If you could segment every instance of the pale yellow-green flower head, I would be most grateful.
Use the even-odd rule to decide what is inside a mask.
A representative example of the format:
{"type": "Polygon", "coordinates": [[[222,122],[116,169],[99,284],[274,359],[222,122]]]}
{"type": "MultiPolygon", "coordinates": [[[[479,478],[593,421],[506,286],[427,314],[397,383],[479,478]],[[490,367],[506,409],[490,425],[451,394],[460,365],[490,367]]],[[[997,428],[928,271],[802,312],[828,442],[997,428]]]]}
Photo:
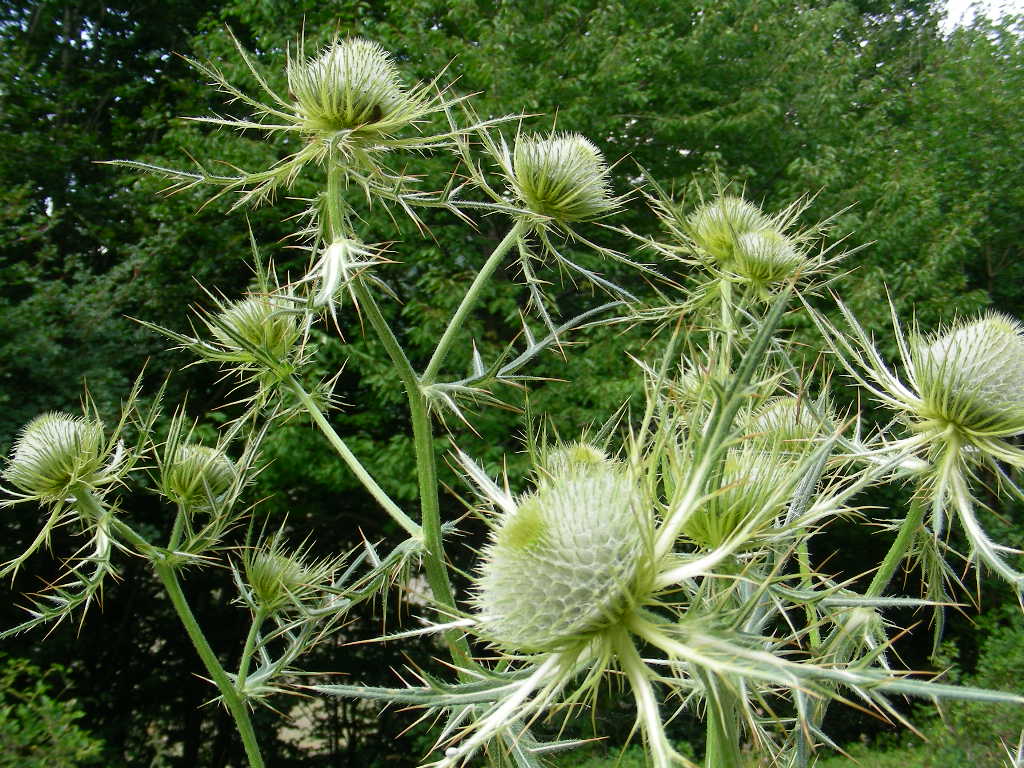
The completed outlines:
{"type": "Polygon", "coordinates": [[[771,221],[756,205],[736,196],[724,195],[699,207],[686,219],[686,231],[693,242],[706,258],[723,268],[731,267],[736,257],[740,241],[743,236],[771,228],[771,221]]]}
{"type": "Polygon", "coordinates": [[[279,302],[264,296],[256,296],[227,304],[210,325],[214,334],[225,348],[243,353],[243,357],[254,349],[268,355],[271,359],[286,361],[300,338],[301,334],[295,315],[286,311],[279,302]]]}
{"type": "Polygon", "coordinates": [[[976,320],[955,324],[950,329],[930,337],[916,339],[911,346],[912,374],[921,400],[920,417],[939,426],[950,425],[965,432],[995,437],[1003,437],[1024,433],[1024,329],[1019,322],[1007,316],[994,312],[976,320]]]}
{"type": "Polygon", "coordinates": [[[742,233],[736,240],[729,269],[753,285],[764,288],[782,282],[798,273],[807,262],[805,255],[798,248],[792,239],[774,229],[765,229],[742,233]]]}
{"type": "Polygon", "coordinates": [[[512,158],[512,172],[509,181],[516,196],[530,212],[563,224],[588,221],[600,218],[615,210],[619,203],[611,194],[608,169],[600,150],[586,138],[573,132],[543,136],[518,136],[512,158]]]}
{"type": "Polygon", "coordinates": [[[56,412],[39,415],[25,426],[15,443],[13,453],[4,472],[4,478],[15,485],[21,491],[46,503],[58,502],[68,497],[77,485],[92,487],[101,482],[106,473],[107,447],[101,422],[94,420],[56,412]]]}
{"type": "Polygon", "coordinates": [[[751,436],[752,443],[764,449],[796,454],[804,453],[834,427],[831,414],[826,406],[821,403],[812,404],[803,399],[790,396],[771,398],[752,414],[747,429],[751,436]]]}
{"type": "Polygon", "coordinates": [[[363,39],[335,40],[313,57],[289,60],[287,71],[289,90],[295,101],[296,111],[304,130],[312,134],[332,133],[341,131],[388,134],[407,124],[418,107],[404,89],[398,72],[388,53],[376,43],[363,39]]]}
{"type": "Polygon", "coordinates": [[[556,651],[587,640],[620,621],[624,614],[645,599],[650,587],[648,548],[650,531],[646,510],[633,480],[623,467],[602,460],[592,464],[590,451],[582,464],[564,466],[562,471],[534,491],[518,499],[513,510],[504,512],[485,550],[475,598],[484,637],[506,650],[532,652],[556,651]]]}
{"type": "Polygon", "coordinates": [[[723,545],[732,537],[746,531],[745,541],[738,546],[739,551],[757,543],[757,536],[770,526],[784,510],[796,477],[796,464],[777,452],[762,450],[751,443],[731,451],[725,460],[719,489],[687,519],[682,532],[703,548],[714,549],[723,545]]]}
{"type": "Polygon", "coordinates": [[[161,487],[164,494],[174,502],[193,510],[211,510],[220,498],[230,490],[236,480],[237,472],[235,465],[221,450],[185,441],[174,446],[165,459],[161,474],[161,487]]]}

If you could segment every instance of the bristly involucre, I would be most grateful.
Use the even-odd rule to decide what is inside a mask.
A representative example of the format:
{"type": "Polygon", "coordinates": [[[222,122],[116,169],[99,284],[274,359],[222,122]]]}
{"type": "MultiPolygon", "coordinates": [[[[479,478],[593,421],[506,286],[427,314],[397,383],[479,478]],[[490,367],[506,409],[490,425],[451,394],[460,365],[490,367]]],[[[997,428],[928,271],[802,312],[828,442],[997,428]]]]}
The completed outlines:
{"type": "Polygon", "coordinates": [[[545,136],[520,136],[516,143],[513,158],[513,175],[509,180],[516,195],[530,211],[560,223],[568,223],[588,221],[603,217],[616,209],[618,202],[611,194],[608,170],[600,150],[584,136],[573,133],[545,136]]]}
{"type": "Polygon", "coordinates": [[[401,83],[397,70],[387,52],[376,43],[357,38],[332,43],[314,57],[289,61],[287,72],[289,89],[296,102],[296,110],[305,130],[311,133],[321,133],[359,130],[370,133],[377,127],[387,132],[396,129],[395,118],[413,105],[401,83]]]}
{"type": "Polygon", "coordinates": [[[519,500],[514,511],[502,517],[485,552],[475,600],[486,637],[505,649],[531,652],[556,651],[589,638],[620,619],[627,610],[644,599],[649,586],[644,565],[649,532],[644,522],[645,510],[632,478],[620,466],[607,462],[566,469],[519,500]]]}
{"type": "Polygon", "coordinates": [[[930,338],[920,339],[912,345],[911,354],[914,378],[923,403],[920,417],[943,424],[948,423],[962,430],[996,436],[1007,436],[1024,432],[1024,329],[1018,321],[999,313],[991,313],[983,318],[960,324],[930,338]]]}
{"type": "Polygon", "coordinates": [[[22,491],[45,502],[57,502],[67,497],[78,483],[89,485],[97,481],[103,473],[106,456],[106,447],[102,426],[98,421],[61,413],[46,413],[35,418],[25,426],[14,447],[13,454],[3,476],[22,491]]]}

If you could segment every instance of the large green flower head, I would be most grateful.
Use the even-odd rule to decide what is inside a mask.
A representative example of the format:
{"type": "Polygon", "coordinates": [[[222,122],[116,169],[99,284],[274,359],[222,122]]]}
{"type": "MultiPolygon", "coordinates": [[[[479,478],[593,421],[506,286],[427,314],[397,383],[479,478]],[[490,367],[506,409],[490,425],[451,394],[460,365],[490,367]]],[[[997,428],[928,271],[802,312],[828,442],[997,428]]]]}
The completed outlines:
{"type": "Polygon", "coordinates": [[[106,472],[108,447],[104,437],[102,424],[96,420],[59,413],[46,413],[35,418],[26,425],[15,443],[13,454],[3,475],[21,491],[46,503],[58,502],[68,497],[77,485],[94,486],[102,482],[106,472]]]}
{"type": "Polygon", "coordinates": [[[518,136],[512,158],[512,166],[509,181],[516,196],[530,212],[563,224],[595,220],[609,214],[618,207],[619,202],[611,193],[608,168],[599,149],[585,137],[574,133],[554,133],[546,136],[518,136]]]}
{"type": "Polygon", "coordinates": [[[536,490],[523,496],[502,514],[484,554],[475,598],[484,636],[506,650],[533,652],[557,651],[589,639],[608,626],[617,624],[628,610],[645,599],[650,587],[649,561],[650,523],[634,479],[622,466],[608,460],[591,461],[596,455],[589,453],[585,462],[558,461],[558,470],[536,490]]]}
{"type": "Polygon", "coordinates": [[[993,437],[1008,436],[1024,433],[1024,328],[1018,321],[998,313],[991,313],[979,319],[956,324],[949,329],[931,337],[917,339],[911,345],[911,360],[913,377],[921,402],[919,416],[940,426],[951,425],[964,432],[993,437]]]}
{"type": "Polygon", "coordinates": [[[376,43],[363,39],[355,38],[342,41],[336,40],[313,57],[289,59],[287,70],[289,90],[295,101],[297,114],[305,131],[312,134],[332,133],[342,131],[359,132],[367,135],[391,133],[410,122],[419,110],[419,106],[403,87],[397,70],[387,52],[376,43]]]}

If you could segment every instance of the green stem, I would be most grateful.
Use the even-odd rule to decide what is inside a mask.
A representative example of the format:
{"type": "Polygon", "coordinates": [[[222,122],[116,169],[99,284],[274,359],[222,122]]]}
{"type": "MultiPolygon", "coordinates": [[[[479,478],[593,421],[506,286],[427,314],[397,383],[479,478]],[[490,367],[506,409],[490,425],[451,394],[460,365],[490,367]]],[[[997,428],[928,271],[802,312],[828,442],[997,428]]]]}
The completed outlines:
{"type": "MultiPolygon", "coordinates": [[[[359,302],[389,355],[406,390],[409,405],[419,486],[424,549],[424,565],[428,583],[435,599],[440,605],[454,610],[456,606],[445,562],[442,537],[438,485],[432,427],[426,401],[417,376],[402,348],[389,327],[373,297],[362,282],[357,280],[354,286],[359,302]]],[[[454,629],[445,632],[445,640],[455,660],[472,665],[468,643],[463,635],[454,629]]]]}
{"type": "Polygon", "coordinates": [[[467,291],[445,330],[422,376],[422,383],[427,386],[434,381],[454,341],[466,318],[479,299],[484,288],[510,248],[514,245],[521,236],[526,225],[522,222],[517,222],[491,253],[467,291]]]}
{"type": "MultiPolygon", "coordinates": [[[[810,558],[806,533],[801,529],[801,537],[798,544],[797,553],[801,584],[808,589],[812,589],[810,558]]],[[[821,644],[820,630],[818,624],[816,610],[809,602],[805,607],[805,613],[809,628],[809,638],[812,650],[817,650],[821,644]]]]}
{"type": "Polygon", "coordinates": [[[291,388],[315,423],[350,469],[373,497],[394,520],[415,539],[422,540],[423,534],[421,526],[407,516],[401,508],[385,492],[351,451],[329,422],[317,404],[296,379],[292,379],[290,383],[291,388]]]}
{"type": "MultiPolygon", "coordinates": [[[[406,390],[410,410],[420,495],[422,536],[424,543],[424,564],[427,580],[435,600],[443,607],[454,610],[456,606],[445,562],[441,528],[438,482],[431,421],[420,380],[370,292],[363,281],[357,277],[353,282],[352,287],[360,307],[379,338],[406,390]]],[[[345,204],[341,196],[343,169],[332,159],[327,178],[327,220],[325,224],[325,235],[331,238],[345,235],[345,204]]],[[[444,636],[454,661],[467,665],[473,665],[468,642],[462,634],[450,629],[444,636]]]]}
{"type": "Polygon", "coordinates": [[[193,615],[180,585],[174,567],[165,561],[154,561],[154,567],[184,627],[213,681],[219,690],[227,708],[233,717],[244,746],[251,768],[263,768],[264,764],[247,707],[236,688],[220,663],[193,615]]]}
{"type": "Polygon", "coordinates": [[[906,517],[901,525],[897,536],[886,555],[881,565],[875,574],[865,594],[866,597],[878,597],[882,596],[904,558],[912,543],[918,529],[923,521],[925,510],[925,505],[921,499],[915,495],[911,502],[910,508],[906,517]]]}
{"type": "Polygon", "coordinates": [[[706,747],[705,762],[706,768],[741,768],[743,763],[739,740],[740,732],[735,703],[731,694],[722,690],[721,686],[713,686],[708,689],[715,692],[707,697],[706,747]]]}
{"type": "Polygon", "coordinates": [[[237,678],[236,687],[239,691],[244,690],[244,686],[247,676],[258,632],[264,621],[265,615],[263,608],[257,608],[243,648],[237,678]]]}

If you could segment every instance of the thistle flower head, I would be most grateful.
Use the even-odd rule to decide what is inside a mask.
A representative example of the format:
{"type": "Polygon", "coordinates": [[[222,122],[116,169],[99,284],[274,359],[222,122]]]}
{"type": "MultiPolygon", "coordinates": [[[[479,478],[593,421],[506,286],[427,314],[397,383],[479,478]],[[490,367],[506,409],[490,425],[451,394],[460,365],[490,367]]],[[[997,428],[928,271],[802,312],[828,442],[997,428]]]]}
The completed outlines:
{"type": "Polygon", "coordinates": [[[608,169],[600,150],[589,140],[576,133],[558,133],[545,136],[518,136],[512,158],[510,181],[514,193],[530,212],[562,224],[594,220],[609,214],[619,205],[611,193],[608,169]]]}
{"type": "MultiPolygon", "coordinates": [[[[795,467],[776,451],[764,451],[750,444],[730,452],[725,461],[721,479],[720,490],[690,516],[683,527],[683,533],[702,547],[711,550],[721,546],[742,528],[746,529],[746,541],[752,544],[757,533],[772,522],[784,509],[795,481],[795,467]]],[[[736,549],[748,548],[746,543],[736,549]]]]}
{"type": "Polygon", "coordinates": [[[827,411],[820,419],[814,410],[822,404],[811,405],[805,399],[789,396],[784,396],[771,399],[752,414],[748,429],[753,435],[753,443],[763,448],[777,447],[782,450],[800,454],[831,427],[831,418],[827,411]]]}
{"type": "Polygon", "coordinates": [[[174,502],[193,510],[211,510],[218,499],[226,494],[235,482],[238,473],[235,465],[221,450],[191,442],[182,442],[173,447],[164,461],[161,474],[160,485],[164,494],[174,502]]]}
{"type": "Polygon", "coordinates": [[[15,444],[13,453],[3,474],[5,478],[22,491],[47,503],[57,502],[66,498],[77,484],[92,486],[100,483],[106,473],[107,449],[102,424],[96,420],[60,413],[46,413],[35,418],[24,427],[15,444]]]}
{"type": "Polygon", "coordinates": [[[1006,436],[1024,432],[1024,328],[1017,320],[995,312],[976,320],[959,324],[929,338],[920,338],[910,346],[913,375],[922,403],[920,416],[970,432],[1006,436]]]}
{"type": "Polygon", "coordinates": [[[309,560],[303,548],[290,552],[285,551],[281,538],[276,535],[268,544],[247,553],[243,560],[246,579],[258,606],[268,613],[277,612],[320,594],[325,586],[329,585],[337,566],[335,559],[309,560]]]}
{"type": "Polygon", "coordinates": [[[807,261],[806,257],[797,247],[793,240],[774,229],[766,228],[741,234],[736,238],[733,250],[733,257],[729,267],[731,271],[744,278],[753,285],[766,288],[789,278],[796,274],[807,261]]]}
{"type": "MultiPolygon", "coordinates": [[[[736,256],[741,237],[771,228],[771,220],[755,205],[739,197],[725,195],[701,206],[686,219],[685,230],[697,247],[713,262],[722,267],[730,268],[736,256]]],[[[757,243],[751,242],[751,247],[757,243]]]]}
{"type": "Polygon", "coordinates": [[[273,360],[283,361],[288,359],[301,336],[299,325],[294,314],[287,312],[282,304],[270,297],[262,296],[253,297],[229,303],[222,310],[211,322],[211,330],[227,350],[242,353],[243,358],[253,351],[261,352],[273,360]]]}
{"type": "Polygon", "coordinates": [[[648,544],[644,510],[633,480],[624,469],[610,464],[587,462],[565,470],[535,491],[524,496],[502,516],[485,551],[476,596],[484,636],[503,648],[532,652],[553,651],[587,640],[616,621],[645,597],[649,586],[645,555],[648,544]]]}
{"type": "Polygon", "coordinates": [[[287,77],[290,94],[294,97],[296,111],[304,131],[313,134],[331,133],[342,131],[357,131],[368,134],[392,132],[409,121],[417,106],[404,89],[397,70],[387,52],[376,43],[363,39],[355,38],[342,41],[336,40],[312,57],[290,59],[287,68],[287,77]]]}
{"type": "Polygon", "coordinates": [[[544,453],[542,466],[544,477],[557,478],[598,466],[608,463],[608,457],[603,449],[583,441],[558,444],[544,453]]]}

